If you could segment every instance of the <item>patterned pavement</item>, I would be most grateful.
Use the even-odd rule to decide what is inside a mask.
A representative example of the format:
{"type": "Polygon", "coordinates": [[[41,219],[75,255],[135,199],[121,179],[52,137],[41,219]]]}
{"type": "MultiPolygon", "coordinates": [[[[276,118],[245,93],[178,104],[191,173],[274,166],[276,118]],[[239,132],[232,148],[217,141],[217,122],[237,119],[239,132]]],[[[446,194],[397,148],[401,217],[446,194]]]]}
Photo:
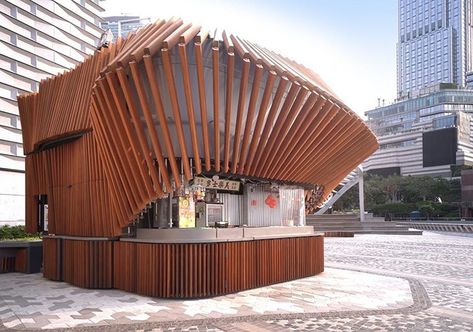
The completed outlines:
{"type": "Polygon", "coordinates": [[[28,330],[48,329],[59,330],[71,328],[77,331],[195,331],[367,331],[473,331],[473,237],[457,236],[424,232],[424,236],[393,236],[365,235],[352,238],[326,238],[326,271],[317,276],[215,298],[196,300],[165,300],[140,296],[116,290],[91,290],[76,288],[64,283],[53,282],[43,279],[40,274],[31,275],[17,274],[0,274],[0,330],[28,330]]]}

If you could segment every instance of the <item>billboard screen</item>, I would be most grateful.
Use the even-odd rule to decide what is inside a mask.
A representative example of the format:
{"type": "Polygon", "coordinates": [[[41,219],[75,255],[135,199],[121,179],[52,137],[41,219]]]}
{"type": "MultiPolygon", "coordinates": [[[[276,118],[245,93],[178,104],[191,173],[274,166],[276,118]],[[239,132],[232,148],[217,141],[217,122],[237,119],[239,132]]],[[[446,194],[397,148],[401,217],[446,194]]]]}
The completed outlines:
{"type": "Polygon", "coordinates": [[[423,133],[423,167],[439,166],[442,165],[456,164],[457,138],[457,128],[447,128],[423,133]]]}

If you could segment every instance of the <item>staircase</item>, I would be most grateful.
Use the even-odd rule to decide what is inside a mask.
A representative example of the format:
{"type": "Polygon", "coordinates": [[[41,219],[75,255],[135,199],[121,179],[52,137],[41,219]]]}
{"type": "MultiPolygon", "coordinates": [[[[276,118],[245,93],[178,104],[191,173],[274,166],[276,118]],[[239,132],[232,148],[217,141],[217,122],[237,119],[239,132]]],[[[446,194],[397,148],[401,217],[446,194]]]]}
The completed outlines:
{"type": "Polygon", "coordinates": [[[376,234],[409,235],[422,235],[422,231],[410,229],[408,225],[399,224],[384,221],[384,218],[377,218],[370,214],[364,214],[363,173],[361,166],[359,166],[349,174],[323,203],[315,214],[306,216],[306,225],[313,226],[315,231],[321,232],[325,232],[327,237],[337,237],[354,236],[354,234],[376,234]],[[360,214],[325,214],[342,195],[357,183],[360,183],[360,210],[363,218],[360,220],[360,214]]]}
{"type": "Polygon", "coordinates": [[[345,178],[340,184],[337,190],[333,190],[332,192],[322,204],[318,211],[314,215],[322,215],[331,208],[336,201],[345,194],[348,190],[359,182],[359,176],[362,171],[360,167],[349,173],[345,178]]]}
{"type": "Polygon", "coordinates": [[[468,233],[473,234],[473,222],[451,221],[410,221],[408,222],[397,222],[398,225],[407,226],[417,229],[432,231],[451,232],[464,233],[468,233]]]}
{"type": "Polygon", "coordinates": [[[360,234],[374,234],[397,235],[422,235],[422,231],[410,229],[408,225],[402,225],[391,222],[384,221],[384,218],[373,217],[372,214],[365,214],[365,222],[360,222],[359,216],[354,214],[330,214],[326,215],[306,215],[306,225],[313,226],[315,231],[321,232],[325,232],[328,234],[347,233],[360,234]]]}

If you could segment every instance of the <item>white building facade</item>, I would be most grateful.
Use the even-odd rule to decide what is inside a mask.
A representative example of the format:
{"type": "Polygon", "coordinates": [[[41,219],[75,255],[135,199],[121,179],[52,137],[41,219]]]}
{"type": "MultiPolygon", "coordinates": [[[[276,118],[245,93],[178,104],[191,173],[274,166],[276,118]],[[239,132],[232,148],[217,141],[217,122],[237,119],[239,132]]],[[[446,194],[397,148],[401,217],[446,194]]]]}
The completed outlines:
{"type": "Polygon", "coordinates": [[[95,51],[102,32],[99,26],[101,21],[100,14],[103,10],[98,0],[0,0],[0,166],[0,224],[9,223],[9,224],[22,223],[24,219],[24,160],[20,122],[16,98],[20,94],[37,90],[40,80],[73,67],[95,51]]]}

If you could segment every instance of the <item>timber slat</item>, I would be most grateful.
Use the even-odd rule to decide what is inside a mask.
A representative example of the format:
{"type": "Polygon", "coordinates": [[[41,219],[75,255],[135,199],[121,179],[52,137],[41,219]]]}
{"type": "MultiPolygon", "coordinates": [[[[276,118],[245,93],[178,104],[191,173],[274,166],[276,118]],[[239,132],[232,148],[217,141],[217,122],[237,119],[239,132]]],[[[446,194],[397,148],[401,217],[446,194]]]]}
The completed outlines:
{"type": "MultiPolygon", "coordinates": [[[[136,220],[149,203],[187,184],[196,175],[203,173],[245,176],[313,185],[321,190],[322,201],[342,178],[379,147],[376,138],[363,121],[341,101],[316,73],[300,64],[256,44],[226,32],[210,34],[199,26],[174,18],[148,25],[111,45],[96,52],[75,68],[40,82],[39,92],[19,96],[18,100],[26,158],[26,228],[35,232],[37,217],[37,200],[39,195],[48,195],[50,232],[60,235],[95,236],[119,236],[122,228],[136,220]],[[68,139],[67,144],[58,141],[68,139]]],[[[171,262],[167,269],[187,275],[195,272],[194,267],[184,262],[188,269],[181,270],[171,262]]],[[[168,284],[167,291],[174,294],[177,288],[168,284]]],[[[194,293],[194,287],[180,291],[194,293]]],[[[233,284],[216,286],[234,288],[233,284]]],[[[233,255],[230,248],[225,254],[233,255]]],[[[219,257],[207,257],[215,261],[219,257]]]]}

